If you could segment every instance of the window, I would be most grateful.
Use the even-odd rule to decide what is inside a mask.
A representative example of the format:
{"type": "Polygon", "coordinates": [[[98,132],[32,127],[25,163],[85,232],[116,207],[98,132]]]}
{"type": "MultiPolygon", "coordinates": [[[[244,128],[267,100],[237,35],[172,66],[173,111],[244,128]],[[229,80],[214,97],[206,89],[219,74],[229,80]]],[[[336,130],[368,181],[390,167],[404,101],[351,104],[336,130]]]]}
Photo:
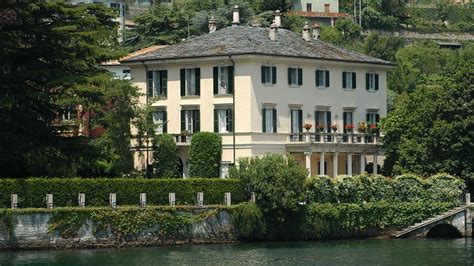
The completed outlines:
{"type": "Polygon", "coordinates": [[[167,94],[167,70],[162,70],[158,71],[148,71],[148,95],[149,97],[153,97],[166,96],[167,94]]]}
{"type": "Polygon", "coordinates": [[[301,68],[288,68],[288,84],[291,86],[300,86],[302,85],[303,73],[301,68]]]}
{"type": "Polygon", "coordinates": [[[274,108],[263,108],[262,111],[262,132],[265,133],[276,133],[277,131],[277,110],[274,108]]]}
{"type": "Polygon", "coordinates": [[[325,11],[323,12],[330,12],[330,4],[326,4],[324,5],[324,9],[325,11]]]}
{"type": "Polygon", "coordinates": [[[312,3],[307,3],[306,7],[306,11],[308,12],[312,12],[312,3]]]}
{"type": "Polygon", "coordinates": [[[379,88],[379,79],[378,74],[370,73],[366,73],[366,90],[371,91],[377,91],[379,88]]]}
{"type": "Polygon", "coordinates": [[[301,133],[302,131],[303,122],[302,115],[302,110],[298,109],[292,109],[291,112],[291,133],[301,133]]]}
{"type": "Polygon", "coordinates": [[[276,84],[277,74],[277,72],[276,67],[272,66],[261,66],[261,75],[262,83],[265,84],[276,84]]]}
{"type": "Polygon", "coordinates": [[[354,72],[343,72],[343,88],[346,89],[355,89],[356,87],[356,73],[354,72]]]}
{"type": "Polygon", "coordinates": [[[315,126],[316,128],[320,128],[319,131],[321,133],[326,133],[330,132],[331,120],[331,112],[326,110],[316,110],[315,113],[315,126]],[[322,128],[322,132],[321,130],[322,128]]]}
{"type": "Polygon", "coordinates": [[[347,133],[347,125],[353,125],[353,112],[351,111],[346,111],[344,112],[343,113],[343,132],[346,133],[347,133]]]}
{"type": "Polygon", "coordinates": [[[63,111],[62,114],[62,121],[72,122],[76,120],[77,118],[77,111],[75,107],[76,106],[66,106],[63,111]]]}
{"type": "Polygon", "coordinates": [[[119,10],[120,8],[120,4],[118,3],[110,3],[110,8],[119,10]]]}
{"type": "Polygon", "coordinates": [[[233,113],[231,108],[219,108],[214,110],[214,132],[220,133],[224,133],[233,132],[233,113]]]}
{"type": "Polygon", "coordinates": [[[201,131],[200,130],[200,111],[195,109],[193,110],[189,109],[191,110],[181,110],[181,130],[184,131],[188,131],[189,133],[193,133],[201,131]]]}
{"type": "Polygon", "coordinates": [[[200,94],[200,68],[189,68],[185,69],[181,69],[180,71],[181,91],[181,96],[199,96],[200,94]]]}
{"type": "Polygon", "coordinates": [[[213,70],[214,94],[217,95],[227,94],[231,94],[233,93],[234,81],[234,67],[232,66],[226,66],[224,67],[214,67],[213,70]]]}
{"type": "Polygon", "coordinates": [[[131,77],[131,70],[123,70],[122,73],[122,78],[125,79],[130,79],[131,77]]]}
{"type": "Polygon", "coordinates": [[[329,72],[328,70],[316,70],[316,87],[329,87],[330,82],[329,84],[330,79],[329,72]]]}
{"type": "Polygon", "coordinates": [[[153,123],[156,128],[156,131],[154,131],[158,134],[166,133],[167,131],[167,112],[164,110],[160,110],[158,111],[154,111],[152,116],[153,118],[153,123]]]}
{"type": "Polygon", "coordinates": [[[367,125],[377,124],[379,122],[380,118],[379,114],[378,114],[375,112],[368,112],[366,115],[366,121],[367,125]]]}

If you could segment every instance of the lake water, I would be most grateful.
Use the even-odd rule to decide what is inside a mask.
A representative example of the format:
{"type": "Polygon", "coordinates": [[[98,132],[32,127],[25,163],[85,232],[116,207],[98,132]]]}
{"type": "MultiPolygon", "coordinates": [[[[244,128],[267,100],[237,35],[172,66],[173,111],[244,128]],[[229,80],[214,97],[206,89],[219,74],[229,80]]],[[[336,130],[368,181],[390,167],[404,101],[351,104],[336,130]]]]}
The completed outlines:
{"type": "Polygon", "coordinates": [[[344,240],[300,242],[256,243],[246,243],[223,245],[192,245],[146,248],[104,249],[90,250],[44,251],[0,252],[0,265],[22,265],[26,264],[47,265],[188,265],[243,265],[256,264],[289,265],[428,265],[474,265],[474,241],[470,239],[437,240],[419,239],[407,239],[403,240],[344,240]]]}

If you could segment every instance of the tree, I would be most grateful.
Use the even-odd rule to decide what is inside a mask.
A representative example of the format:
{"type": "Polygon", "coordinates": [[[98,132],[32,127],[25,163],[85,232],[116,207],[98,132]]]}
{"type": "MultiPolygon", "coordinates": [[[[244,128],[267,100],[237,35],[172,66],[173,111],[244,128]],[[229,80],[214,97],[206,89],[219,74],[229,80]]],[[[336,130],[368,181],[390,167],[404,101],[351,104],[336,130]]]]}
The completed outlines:
{"type": "Polygon", "coordinates": [[[364,41],[364,50],[365,54],[378,58],[393,62],[395,61],[395,55],[399,49],[403,47],[405,43],[402,38],[387,36],[381,36],[376,33],[367,36],[364,41]]]}
{"type": "Polygon", "coordinates": [[[219,171],[221,159],[222,147],[222,138],[217,133],[207,132],[198,132],[193,135],[191,142],[189,160],[189,173],[191,177],[205,177],[210,178],[219,177],[219,171]]]}
{"type": "Polygon", "coordinates": [[[34,174],[46,174],[75,175],[74,170],[82,159],[87,157],[88,141],[83,138],[66,138],[57,132],[61,129],[52,122],[71,106],[88,106],[98,101],[104,93],[87,85],[93,78],[105,72],[99,68],[98,63],[119,57],[123,54],[118,50],[115,17],[115,11],[102,5],[72,5],[58,1],[47,1],[31,0],[16,2],[12,4],[2,4],[0,11],[0,42],[2,46],[0,54],[0,100],[0,164],[2,176],[19,177],[34,174]],[[40,157],[49,164],[41,163],[40,157]],[[59,172],[55,172],[60,168],[66,170],[59,172]]]}
{"type": "Polygon", "coordinates": [[[402,95],[398,100],[394,109],[383,122],[384,142],[384,148],[386,155],[383,171],[389,175],[411,172],[427,176],[439,172],[445,172],[473,181],[474,155],[472,151],[474,147],[474,137],[472,129],[474,128],[474,84],[474,63],[472,58],[461,61],[452,78],[438,80],[432,84],[418,86],[414,92],[408,95],[402,95]]]}
{"type": "Polygon", "coordinates": [[[153,143],[153,164],[156,171],[155,176],[162,178],[179,178],[180,174],[178,168],[179,161],[179,157],[177,153],[177,147],[175,142],[172,136],[168,134],[160,134],[155,136],[153,143]]]}
{"type": "Polygon", "coordinates": [[[237,167],[231,168],[230,173],[230,178],[238,178],[242,180],[246,187],[246,193],[255,192],[257,198],[256,203],[262,210],[266,214],[277,223],[282,222],[286,219],[287,214],[299,210],[298,202],[304,199],[304,181],[307,176],[307,170],[300,165],[291,157],[269,154],[262,157],[246,158],[239,159],[237,167]]]}

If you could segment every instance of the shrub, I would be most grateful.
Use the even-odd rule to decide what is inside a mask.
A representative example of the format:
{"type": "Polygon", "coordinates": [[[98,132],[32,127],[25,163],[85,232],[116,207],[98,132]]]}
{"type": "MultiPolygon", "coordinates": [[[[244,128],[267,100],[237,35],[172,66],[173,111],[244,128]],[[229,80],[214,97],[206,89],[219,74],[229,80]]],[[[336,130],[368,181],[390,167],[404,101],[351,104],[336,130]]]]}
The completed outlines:
{"type": "Polygon", "coordinates": [[[162,178],[179,178],[180,174],[178,169],[179,159],[177,152],[177,147],[175,142],[172,136],[168,134],[160,134],[155,137],[153,141],[153,166],[156,171],[155,176],[162,178]]]}
{"type": "Polygon", "coordinates": [[[232,223],[234,227],[237,231],[240,236],[245,239],[259,239],[263,238],[266,234],[266,226],[265,219],[262,212],[259,207],[255,204],[242,204],[237,207],[233,209],[231,215],[232,219],[232,223]]]}
{"type": "Polygon", "coordinates": [[[328,176],[324,175],[320,175],[318,176],[310,177],[306,178],[305,183],[305,188],[307,192],[307,201],[311,202],[326,203],[337,203],[337,193],[336,187],[333,181],[333,179],[328,176]]]}
{"type": "Polygon", "coordinates": [[[257,199],[257,205],[261,208],[264,213],[277,212],[294,211],[298,209],[298,202],[302,200],[304,196],[304,181],[307,175],[307,171],[295,161],[292,157],[288,157],[280,155],[273,155],[269,154],[262,157],[244,158],[239,159],[238,167],[231,168],[230,173],[230,177],[241,179],[247,192],[255,192],[257,199]]]}
{"type": "Polygon", "coordinates": [[[139,205],[139,193],[147,193],[147,201],[148,205],[168,205],[168,193],[172,192],[176,193],[176,204],[181,205],[195,205],[197,192],[204,192],[204,204],[222,204],[224,199],[224,192],[231,192],[233,204],[246,201],[246,197],[241,181],[234,179],[205,179],[201,178],[189,179],[127,179],[123,178],[109,179],[92,179],[70,178],[61,179],[57,178],[48,179],[42,178],[32,178],[27,180],[0,179],[0,194],[2,198],[0,207],[10,207],[10,201],[9,196],[12,192],[18,194],[20,202],[18,206],[22,208],[29,207],[45,207],[45,195],[48,193],[53,193],[55,206],[77,206],[77,199],[78,193],[86,193],[86,206],[104,206],[108,205],[109,193],[117,193],[117,205],[139,205]]]}
{"type": "Polygon", "coordinates": [[[358,180],[350,176],[344,175],[342,175],[335,178],[335,184],[337,191],[337,195],[339,203],[340,202],[346,203],[355,202],[361,202],[361,199],[359,193],[359,187],[358,180]]]}
{"type": "Polygon", "coordinates": [[[392,186],[393,190],[394,198],[395,201],[404,202],[422,201],[422,200],[426,199],[426,194],[425,189],[426,184],[422,181],[420,177],[412,174],[402,174],[404,175],[397,176],[394,181],[392,186]]]}
{"type": "Polygon", "coordinates": [[[443,173],[432,176],[429,180],[430,185],[428,190],[428,194],[431,201],[438,202],[455,202],[459,201],[459,197],[463,192],[465,188],[464,182],[460,179],[448,174],[443,173]]]}
{"type": "Polygon", "coordinates": [[[202,177],[206,178],[217,177],[219,176],[219,168],[221,160],[222,147],[222,138],[218,134],[209,132],[199,132],[194,134],[191,141],[190,153],[189,162],[189,173],[191,177],[202,177]]]}
{"type": "Polygon", "coordinates": [[[391,197],[391,180],[383,176],[379,175],[370,175],[364,174],[362,175],[358,175],[353,178],[358,181],[357,182],[359,186],[359,192],[360,200],[367,202],[381,201],[391,197]]]}

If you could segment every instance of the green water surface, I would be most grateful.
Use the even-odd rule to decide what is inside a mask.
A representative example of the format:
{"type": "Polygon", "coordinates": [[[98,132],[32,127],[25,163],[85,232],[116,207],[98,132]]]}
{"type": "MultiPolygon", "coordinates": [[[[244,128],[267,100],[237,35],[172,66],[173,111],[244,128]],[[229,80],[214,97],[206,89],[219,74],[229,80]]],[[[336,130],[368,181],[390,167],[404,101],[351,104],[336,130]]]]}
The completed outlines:
{"type": "Polygon", "coordinates": [[[258,243],[244,243],[224,245],[192,245],[146,248],[100,249],[92,250],[40,251],[0,252],[0,265],[23,265],[27,264],[44,265],[253,265],[257,264],[276,265],[454,265],[474,265],[474,241],[470,239],[454,239],[450,240],[442,239],[435,240],[421,239],[407,239],[403,240],[346,240],[299,242],[258,243]]]}

